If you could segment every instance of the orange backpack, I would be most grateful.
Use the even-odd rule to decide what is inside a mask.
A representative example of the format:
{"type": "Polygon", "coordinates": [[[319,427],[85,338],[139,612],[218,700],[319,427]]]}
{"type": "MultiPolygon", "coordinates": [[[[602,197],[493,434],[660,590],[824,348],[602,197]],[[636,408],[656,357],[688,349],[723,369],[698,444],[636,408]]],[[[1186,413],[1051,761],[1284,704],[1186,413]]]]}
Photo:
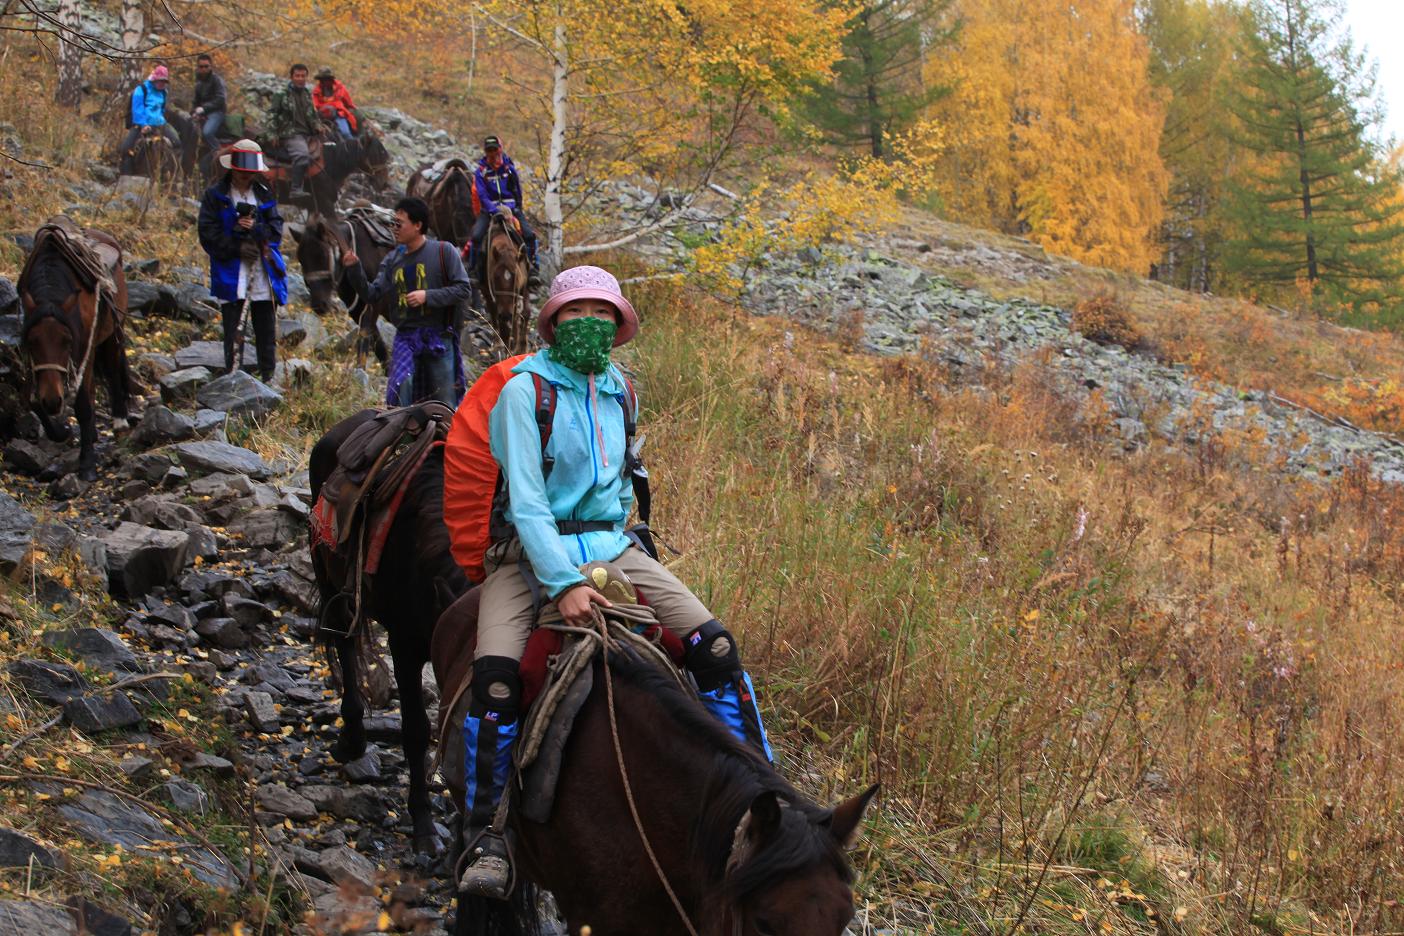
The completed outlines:
{"type": "MultiPolygon", "coordinates": [[[[530,355],[524,354],[506,359],[487,369],[470,387],[458,407],[444,445],[444,522],[450,534],[452,556],[473,584],[485,579],[484,556],[491,544],[503,536],[501,512],[505,508],[500,467],[490,451],[490,416],[505,384],[513,378],[512,369],[530,355]]],[[[625,472],[633,477],[641,523],[625,535],[645,537],[646,551],[654,554],[647,527],[650,506],[646,474],[635,446],[637,398],[631,382],[625,380],[626,390],[620,401],[624,411],[626,444],[625,472]]],[[[545,472],[549,473],[551,460],[545,454],[552,429],[556,400],[556,388],[535,373],[536,419],[539,427],[545,472]]]]}

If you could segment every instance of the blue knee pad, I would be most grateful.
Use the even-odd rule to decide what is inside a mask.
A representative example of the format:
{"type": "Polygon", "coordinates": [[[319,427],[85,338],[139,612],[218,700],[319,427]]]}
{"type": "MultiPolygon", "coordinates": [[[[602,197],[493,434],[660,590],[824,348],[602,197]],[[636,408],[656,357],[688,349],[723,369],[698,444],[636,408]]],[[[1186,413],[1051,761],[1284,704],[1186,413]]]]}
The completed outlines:
{"type": "Polygon", "coordinates": [[[742,742],[752,745],[772,762],[773,756],[755,699],[752,681],[741,665],[734,637],[717,620],[711,620],[687,636],[685,643],[685,666],[692,672],[697,683],[701,703],[742,742]]]}
{"type": "Polygon", "coordinates": [[[475,661],[470,706],[464,721],[466,802],[469,813],[469,825],[478,829],[490,823],[510,774],[513,744],[519,731],[518,716],[521,689],[517,661],[504,657],[485,657],[475,661]]]}

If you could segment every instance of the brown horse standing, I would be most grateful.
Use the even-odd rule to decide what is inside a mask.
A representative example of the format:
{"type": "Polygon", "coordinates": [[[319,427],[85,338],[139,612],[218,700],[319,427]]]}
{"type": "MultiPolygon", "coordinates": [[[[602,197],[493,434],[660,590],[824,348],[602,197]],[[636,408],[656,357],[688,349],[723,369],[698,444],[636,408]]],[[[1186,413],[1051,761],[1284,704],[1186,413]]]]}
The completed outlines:
{"type": "Polygon", "coordinates": [[[463,158],[453,158],[441,164],[427,164],[419,168],[409,179],[406,186],[406,195],[422,198],[429,205],[430,213],[429,228],[435,237],[452,243],[461,250],[469,242],[475,218],[472,202],[473,179],[471,166],[463,158]],[[436,165],[440,169],[433,179],[428,177],[436,165]]]}
{"type": "Polygon", "coordinates": [[[18,284],[24,307],[22,344],[29,361],[33,382],[34,408],[49,439],[62,443],[72,437],[65,413],[65,392],[74,392],[73,408],[80,427],[79,477],[87,481],[96,479],[94,372],[106,381],[114,430],[126,429],[130,381],[121,324],[126,312],[127,292],[119,245],[109,233],[90,230],[84,233],[101,247],[85,251],[95,264],[103,264],[112,284],[112,295],[103,294],[91,271],[79,270],[63,247],[66,242],[82,243],[77,227],[68,224],[41,228],[18,284]]]}
{"type": "Polygon", "coordinates": [[[485,303],[490,321],[511,356],[527,351],[528,326],[531,318],[528,285],[528,261],[525,244],[510,228],[502,216],[494,216],[488,230],[484,262],[485,303]]]}
{"type": "MultiPolygon", "coordinates": [[[[689,925],[699,936],[840,936],[853,916],[852,873],[845,856],[876,786],[830,809],[819,807],[792,788],[770,765],[743,746],[668,674],[626,652],[610,652],[614,716],[610,708],[603,664],[596,661],[593,688],[566,743],[552,816],[543,825],[526,820],[515,809],[510,822],[517,875],[526,880],[507,902],[459,896],[455,933],[459,936],[511,936],[536,932],[534,886],[552,892],[572,934],[588,924],[594,936],[689,936],[689,925]],[[639,815],[638,825],[632,817],[621,775],[626,772],[639,815]],[[660,882],[659,868],[679,900],[687,924],[660,882]],[[642,826],[659,864],[656,869],[644,848],[638,826],[642,826]],[[622,761],[616,754],[611,717],[616,718],[622,761]]],[[[475,617],[475,595],[470,592],[453,605],[436,628],[432,657],[442,694],[457,684],[449,673],[461,670],[468,618],[475,617]]],[[[461,788],[454,795],[463,809],[461,788]]]]}

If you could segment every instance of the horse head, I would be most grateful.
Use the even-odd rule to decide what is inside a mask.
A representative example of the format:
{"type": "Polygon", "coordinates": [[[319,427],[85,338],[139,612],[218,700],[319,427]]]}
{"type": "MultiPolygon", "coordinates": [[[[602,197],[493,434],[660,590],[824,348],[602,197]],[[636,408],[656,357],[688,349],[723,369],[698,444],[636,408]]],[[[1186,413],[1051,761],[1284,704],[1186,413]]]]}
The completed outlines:
{"type": "Polygon", "coordinates": [[[36,300],[27,290],[23,296],[25,315],[23,346],[30,362],[34,386],[34,408],[43,423],[47,435],[54,441],[66,441],[70,434],[66,425],[57,422],[64,414],[64,398],[67,378],[71,367],[76,335],[74,321],[78,316],[78,292],[71,293],[61,303],[51,299],[36,300]]]}
{"type": "Polygon", "coordinates": [[[384,143],[381,131],[373,122],[367,121],[359,137],[360,149],[360,169],[368,175],[377,189],[382,191],[389,188],[390,180],[389,176],[391,157],[384,143]]]}
{"type": "Polygon", "coordinates": [[[879,787],[874,786],[827,811],[789,802],[779,791],[767,790],[755,796],[735,831],[722,892],[728,906],[720,932],[726,936],[841,936],[854,916],[852,884],[853,874],[844,853],[854,840],[867,807],[879,787]]]}
{"type": "Polygon", "coordinates": [[[314,213],[304,226],[288,225],[297,245],[296,253],[314,312],[319,316],[327,315],[332,309],[339,257],[333,243],[334,239],[329,229],[331,224],[321,215],[314,213]]]}

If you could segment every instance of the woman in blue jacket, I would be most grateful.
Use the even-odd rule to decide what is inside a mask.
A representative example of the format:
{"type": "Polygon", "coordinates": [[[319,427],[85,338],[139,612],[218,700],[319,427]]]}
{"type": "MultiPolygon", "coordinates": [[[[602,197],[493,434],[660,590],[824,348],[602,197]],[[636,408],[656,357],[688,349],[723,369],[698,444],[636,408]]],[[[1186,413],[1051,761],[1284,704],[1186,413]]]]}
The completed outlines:
{"type": "Polygon", "coordinates": [[[267,171],[259,144],[248,139],[237,141],[219,161],[228,172],[204,194],[198,220],[200,244],[210,257],[211,295],[221,302],[226,370],[234,370],[236,341],[245,313],[251,317],[254,328],[259,376],[266,382],[272,380],[276,363],[276,306],[287,302],[286,264],[280,249],[284,226],[272,191],[263,178],[267,171]]]}
{"type": "Polygon", "coordinates": [[[625,380],[609,353],[635,336],[640,320],[613,276],[599,267],[579,266],[557,274],[538,319],[538,332],[549,349],[523,360],[503,388],[489,418],[490,446],[507,488],[505,519],[515,534],[491,547],[485,557],[486,578],[482,584],[469,710],[464,723],[468,840],[473,854],[459,882],[460,892],[501,899],[510,878],[505,845],[488,826],[506,781],[521,712],[519,664],[536,617],[538,592],[573,626],[588,626],[595,606],[610,604],[578,567],[596,560],[614,563],[647,597],[661,625],[679,636],[685,648],[685,665],[696,679],[701,703],[739,738],[769,760],[771,752],[734,637],[679,579],[624,534],[634,497],[632,476],[625,470],[625,380]],[[536,379],[550,383],[557,393],[551,433],[544,453],[537,418],[536,379]],[[543,457],[552,459],[549,474],[543,468],[543,457]]]}

